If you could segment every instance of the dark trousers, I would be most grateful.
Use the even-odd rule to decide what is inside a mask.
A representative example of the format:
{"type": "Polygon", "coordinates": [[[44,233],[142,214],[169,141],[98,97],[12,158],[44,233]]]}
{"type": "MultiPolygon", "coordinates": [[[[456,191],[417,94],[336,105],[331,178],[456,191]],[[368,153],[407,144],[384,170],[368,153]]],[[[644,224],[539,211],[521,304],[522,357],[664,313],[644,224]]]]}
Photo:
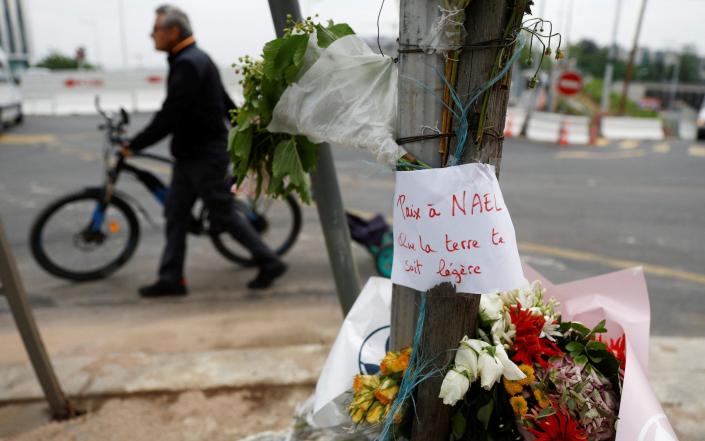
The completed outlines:
{"type": "Polygon", "coordinates": [[[226,179],[227,169],[227,160],[219,161],[177,161],[173,169],[172,181],[165,206],[166,228],[166,244],[162,257],[159,270],[159,279],[168,282],[178,282],[182,281],[186,248],[186,238],[188,233],[192,208],[197,199],[201,199],[208,212],[210,229],[217,232],[227,231],[249,251],[258,263],[267,263],[278,259],[275,253],[264,244],[256,231],[236,208],[226,179]]]}

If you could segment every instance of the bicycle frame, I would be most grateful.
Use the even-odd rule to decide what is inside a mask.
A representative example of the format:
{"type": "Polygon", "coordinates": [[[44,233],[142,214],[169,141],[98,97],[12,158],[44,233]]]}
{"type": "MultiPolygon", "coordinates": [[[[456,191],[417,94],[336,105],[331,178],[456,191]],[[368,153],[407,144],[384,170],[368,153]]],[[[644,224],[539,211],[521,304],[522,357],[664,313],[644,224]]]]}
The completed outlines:
{"type": "MultiPolygon", "coordinates": [[[[168,186],[154,174],[127,162],[127,159],[116,146],[124,144],[125,127],[129,121],[127,113],[121,108],[118,121],[117,115],[106,112],[100,108],[98,96],[94,102],[98,113],[105,119],[105,123],[100,125],[98,129],[106,131],[106,138],[104,144],[103,161],[105,172],[105,177],[102,189],[104,194],[103,200],[97,204],[93,212],[89,229],[93,233],[98,234],[105,219],[106,208],[115,193],[115,189],[118,179],[122,172],[126,172],[136,178],[155,198],[161,205],[165,204],[168,193],[168,186]]],[[[138,156],[169,164],[174,162],[168,158],[148,153],[143,153],[138,156]]],[[[139,204],[135,200],[131,202],[139,204]]],[[[140,207],[140,211],[146,212],[140,207]]]]}
{"type": "MultiPolygon", "coordinates": [[[[106,123],[98,127],[106,131],[106,140],[104,150],[104,157],[105,179],[103,187],[104,197],[102,201],[97,204],[93,212],[90,225],[87,233],[100,235],[100,229],[105,219],[106,209],[115,191],[115,187],[121,172],[127,172],[133,176],[150,192],[161,205],[165,204],[169,189],[167,185],[153,173],[129,163],[127,158],[115,146],[124,144],[125,139],[124,134],[129,118],[124,109],[120,110],[120,120],[116,120],[116,115],[101,110],[96,96],[96,107],[99,114],[105,118],[106,123]],[[113,158],[117,158],[114,164],[112,164],[113,158]]],[[[205,214],[203,210],[198,217],[192,215],[190,233],[195,234],[201,234],[206,231],[205,222],[205,214]]],[[[242,204],[235,205],[252,222],[258,222],[261,216],[253,209],[242,204]]],[[[135,156],[173,165],[173,160],[162,156],[149,153],[140,153],[135,156]]]]}

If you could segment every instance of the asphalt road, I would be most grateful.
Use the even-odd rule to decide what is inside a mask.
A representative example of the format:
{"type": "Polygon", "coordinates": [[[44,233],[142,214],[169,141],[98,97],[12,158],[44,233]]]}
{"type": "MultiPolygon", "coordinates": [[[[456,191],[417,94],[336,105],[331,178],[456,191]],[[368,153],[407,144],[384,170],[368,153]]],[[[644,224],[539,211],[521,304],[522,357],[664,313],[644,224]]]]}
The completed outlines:
{"type": "MultiPolygon", "coordinates": [[[[513,219],[523,259],[554,282],[565,282],[617,270],[635,263],[645,264],[651,302],[653,335],[705,336],[705,146],[686,141],[609,143],[591,147],[544,145],[516,139],[505,140],[501,180],[504,196],[513,219]]],[[[101,183],[101,133],[97,131],[98,116],[74,117],[28,117],[23,125],[9,130],[0,138],[0,216],[10,237],[33,305],[38,308],[68,308],[79,305],[100,309],[122,305],[142,305],[134,292],[138,285],[152,281],[162,243],[160,207],[139,184],[126,180],[119,187],[137,199],[156,221],[152,225],[142,218],[142,242],[132,262],[107,280],[76,285],[54,278],[43,272],[30,257],[27,241],[29,228],[38,211],[50,201],[72,190],[101,183]]],[[[195,308],[215,298],[255,301],[275,294],[250,294],[242,288],[253,271],[235,268],[215,253],[206,239],[198,238],[189,241],[188,275],[193,293],[184,304],[195,308]]],[[[336,163],[346,207],[365,213],[379,212],[391,217],[393,174],[362,151],[335,149],[336,163]]],[[[292,269],[284,282],[279,283],[276,292],[292,296],[313,294],[330,299],[335,294],[314,207],[304,208],[304,229],[299,242],[287,257],[292,269]]],[[[362,278],[373,274],[372,260],[362,247],[354,247],[362,278]]],[[[168,180],[168,167],[152,163],[149,167],[168,180]]],[[[149,115],[135,115],[131,126],[136,129],[146,122],[149,115]]],[[[0,299],[0,316],[9,314],[4,301],[0,299]]],[[[154,149],[165,153],[165,142],[154,149]]]]}

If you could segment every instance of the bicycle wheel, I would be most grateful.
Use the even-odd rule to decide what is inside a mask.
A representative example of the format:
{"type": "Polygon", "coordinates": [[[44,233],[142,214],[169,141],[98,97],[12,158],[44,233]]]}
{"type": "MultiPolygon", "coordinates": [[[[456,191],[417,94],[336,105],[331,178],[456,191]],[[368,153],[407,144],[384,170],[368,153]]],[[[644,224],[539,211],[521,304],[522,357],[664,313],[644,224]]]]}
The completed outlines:
{"type": "Polygon", "coordinates": [[[113,196],[109,204],[104,205],[102,189],[88,189],[62,197],[45,208],[33,224],[30,235],[30,243],[32,254],[41,267],[54,276],[74,281],[84,281],[104,278],[116,271],[130,258],[136,249],[139,239],[139,224],[133,209],[121,198],[113,196]]]}
{"type": "MultiPolygon", "coordinates": [[[[300,206],[294,197],[290,195],[283,199],[272,199],[261,197],[256,201],[236,198],[236,206],[239,212],[247,218],[266,244],[280,256],[285,254],[293,246],[299,235],[302,223],[300,206]]],[[[217,251],[227,259],[244,266],[254,266],[256,263],[249,251],[238,242],[227,232],[212,234],[211,239],[217,251]]]]}

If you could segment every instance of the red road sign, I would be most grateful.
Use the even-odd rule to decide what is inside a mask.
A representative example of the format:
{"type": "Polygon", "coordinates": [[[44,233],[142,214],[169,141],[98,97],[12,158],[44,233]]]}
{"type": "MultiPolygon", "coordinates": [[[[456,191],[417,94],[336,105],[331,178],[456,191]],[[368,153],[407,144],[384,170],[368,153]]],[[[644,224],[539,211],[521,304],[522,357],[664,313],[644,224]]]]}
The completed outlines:
{"type": "Polygon", "coordinates": [[[566,71],[561,74],[558,80],[557,88],[560,93],[564,95],[573,95],[577,93],[582,89],[583,85],[583,81],[582,77],[579,73],[572,71],[566,71]]]}

